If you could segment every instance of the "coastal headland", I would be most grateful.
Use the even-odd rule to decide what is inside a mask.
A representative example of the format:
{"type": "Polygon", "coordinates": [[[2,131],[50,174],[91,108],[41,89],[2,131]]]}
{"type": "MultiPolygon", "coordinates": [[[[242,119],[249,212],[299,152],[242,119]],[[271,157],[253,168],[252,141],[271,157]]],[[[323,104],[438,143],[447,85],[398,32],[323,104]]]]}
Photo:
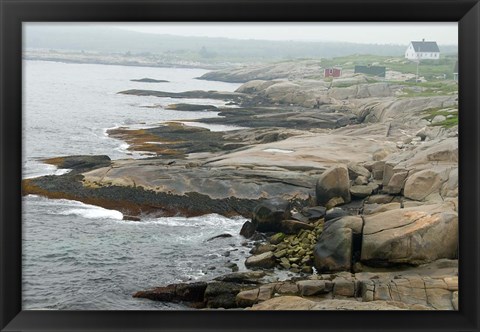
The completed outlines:
{"type": "Polygon", "coordinates": [[[173,92],[154,90],[126,90],[118,93],[128,95],[222,100],[231,105],[224,107],[210,105],[172,104],[168,108],[185,112],[185,119],[142,129],[120,127],[106,132],[111,137],[126,142],[131,150],[145,153],[145,159],[110,160],[109,156],[61,156],[43,161],[71,172],[57,176],[46,176],[23,180],[23,195],[34,194],[52,198],[66,198],[121,211],[127,219],[142,221],[143,216],[194,216],[215,213],[229,217],[239,215],[250,219],[239,229],[251,254],[245,261],[245,268],[232,264],[232,273],[210,281],[167,285],[144,285],[153,288],[135,293],[135,297],[160,301],[181,302],[195,308],[248,308],[254,310],[436,310],[458,310],[458,94],[456,82],[446,80],[439,83],[411,83],[393,80],[379,80],[363,75],[348,73],[337,79],[312,78],[311,73],[319,63],[299,61],[262,67],[254,66],[209,72],[199,79],[244,83],[234,92],[208,91],[173,92]],[[217,111],[219,116],[190,120],[189,111],[217,111]],[[223,125],[242,127],[236,130],[213,131],[197,125],[223,125]],[[286,280],[279,271],[289,273],[286,280]]]}

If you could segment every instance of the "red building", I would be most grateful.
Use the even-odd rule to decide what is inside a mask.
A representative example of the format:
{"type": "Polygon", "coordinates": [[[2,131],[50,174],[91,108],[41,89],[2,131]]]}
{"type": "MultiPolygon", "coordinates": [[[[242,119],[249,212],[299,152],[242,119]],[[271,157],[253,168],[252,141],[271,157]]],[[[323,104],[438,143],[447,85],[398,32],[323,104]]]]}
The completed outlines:
{"type": "Polygon", "coordinates": [[[340,77],[341,75],[341,68],[333,67],[335,68],[325,68],[324,71],[324,76],[325,78],[330,77],[340,77]]]}

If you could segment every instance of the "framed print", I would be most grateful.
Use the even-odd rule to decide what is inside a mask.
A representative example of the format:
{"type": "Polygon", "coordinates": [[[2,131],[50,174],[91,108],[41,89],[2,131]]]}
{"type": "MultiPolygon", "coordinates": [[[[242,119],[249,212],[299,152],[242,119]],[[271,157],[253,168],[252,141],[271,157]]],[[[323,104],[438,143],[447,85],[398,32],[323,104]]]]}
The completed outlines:
{"type": "Polygon", "coordinates": [[[479,59],[479,4],[475,1],[338,1],[229,1],[1,1],[1,233],[0,329],[6,331],[84,330],[227,331],[311,330],[374,331],[478,331],[478,317],[479,59]]]}

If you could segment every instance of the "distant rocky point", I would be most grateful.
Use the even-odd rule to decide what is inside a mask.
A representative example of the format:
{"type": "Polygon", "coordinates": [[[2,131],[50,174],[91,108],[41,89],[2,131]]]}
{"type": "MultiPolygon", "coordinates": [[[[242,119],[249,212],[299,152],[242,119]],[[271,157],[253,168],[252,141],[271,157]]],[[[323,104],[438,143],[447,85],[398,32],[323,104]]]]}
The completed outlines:
{"type": "Polygon", "coordinates": [[[139,79],[132,79],[131,81],[135,82],[152,83],[167,83],[170,81],[166,80],[160,80],[149,78],[143,78],[139,79]]]}
{"type": "Polygon", "coordinates": [[[217,110],[217,107],[212,105],[201,105],[193,104],[179,103],[177,104],[171,104],[166,107],[166,109],[181,111],[212,111],[217,110]]]}

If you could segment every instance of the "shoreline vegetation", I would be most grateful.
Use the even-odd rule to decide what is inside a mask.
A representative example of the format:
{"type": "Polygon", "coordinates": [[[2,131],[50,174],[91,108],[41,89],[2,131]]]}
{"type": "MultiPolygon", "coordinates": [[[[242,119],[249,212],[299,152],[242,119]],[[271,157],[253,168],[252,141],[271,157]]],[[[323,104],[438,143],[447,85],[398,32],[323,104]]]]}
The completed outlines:
{"type": "Polygon", "coordinates": [[[233,262],[232,273],[210,281],[167,285],[144,285],[153,288],[136,292],[133,297],[168,302],[181,302],[193,308],[244,308],[255,310],[458,310],[458,84],[452,80],[435,80],[435,71],[423,74],[430,79],[412,84],[397,62],[385,81],[354,73],[347,68],[341,78],[323,79],[322,61],[303,60],[246,66],[209,72],[198,79],[243,83],[235,92],[207,91],[172,92],[157,90],[125,90],[118,93],[130,95],[223,100],[234,107],[179,103],[166,108],[185,112],[185,120],[166,122],[154,128],[134,129],[123,127],[107,130],[108,136],[127,142],[130,150],[145,153],[146,159],[110,160],[109,156],[66,156],[47,159],[45,163],[72,170],[67,174],[26,179],[22,181],[23,195],[34,194],[52,198],[66,198],[121,211],[127,220],[141,220],[146,216],[196,216],[214,212],[229,217],[240,215],[249,219],[240,231],[252,256],[245,257],[246,272],[233,262]],[[196,123],[238,126],[246,129],[226,131],[214,131],[188,124],[189,111],[216,111],[219,116],[192,120],[196,123]],[[280,279],[278,271],[288,271],[295,276],[286,280],[280,279]]]}

